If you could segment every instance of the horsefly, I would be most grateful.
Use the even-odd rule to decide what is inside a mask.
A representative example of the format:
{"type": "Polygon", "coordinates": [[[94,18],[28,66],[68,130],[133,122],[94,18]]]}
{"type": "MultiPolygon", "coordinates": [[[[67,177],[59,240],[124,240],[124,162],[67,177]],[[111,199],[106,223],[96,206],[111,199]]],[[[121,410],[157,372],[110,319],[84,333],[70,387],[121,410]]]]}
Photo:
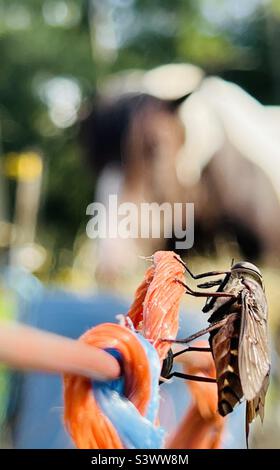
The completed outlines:
{"type": "MultiPolygon", "coordinates": [[[[229,271],[213,271],[197,275],[193,275],[188,267],[184,264],[187,271],[194,279],[199,279],[220,274],[225,274],[224,278],[197,285],[201,288],[208,288],[218,286],[217,291],[209,293],[194,291],[184,284],[187,294],[199,297],[208,297],[202,311],[210,314],[208,321],[210,326],[184,339],[176,340],[172,342],[186,344],[205,334],[210,332],[209,341],[210,349],[215,363],[218,392],[218,411],[223,417],[232,412],[235,405],[243,399],[246,401],[246,435],[248,440],[249,425],[258,414],[263,421],[264,413],[265,398],[269,382],[270,362],[268,348],[267,318],[268,310],[262,275],[259,269],[254,265],[248,262],[240,262],[233,265],[229,271]]],[[[189,350],[190,348],[180,351],[177,355],[189,350]]],[[[178,257],[179,262],[183,263],[178,257]]]]}

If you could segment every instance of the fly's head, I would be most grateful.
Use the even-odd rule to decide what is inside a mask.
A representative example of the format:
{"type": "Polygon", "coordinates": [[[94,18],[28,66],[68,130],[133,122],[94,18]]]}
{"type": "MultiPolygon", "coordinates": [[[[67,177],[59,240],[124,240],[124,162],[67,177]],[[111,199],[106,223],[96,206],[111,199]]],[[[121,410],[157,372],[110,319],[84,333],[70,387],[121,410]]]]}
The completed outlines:
{"type": "Polygon", "coordinates": [[[243,278],[248,280],[252,280],[256,282],[264,289],[263,278],[262,274],[258,267],[253,264],[249,262],[242,261],[237,263],[232,266],[231,270],[231,274],[232,276],[243,277],[243,278]]]}

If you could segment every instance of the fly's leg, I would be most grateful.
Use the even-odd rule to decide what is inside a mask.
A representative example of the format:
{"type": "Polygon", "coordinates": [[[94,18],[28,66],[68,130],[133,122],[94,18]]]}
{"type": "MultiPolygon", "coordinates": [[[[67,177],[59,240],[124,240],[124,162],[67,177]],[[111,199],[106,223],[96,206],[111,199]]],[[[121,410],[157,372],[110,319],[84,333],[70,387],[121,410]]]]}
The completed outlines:
{"type": "Polygon", "coordinates": [[[189,380],[200,382],[217,383],[216,379],[214,378],[191,375],[179,372],[174,372],[165,378],[169,379],[173,377],[176,377],[189,380]]]}
{"type": "Polygon", "coordinates": [[[200,279],[206,277],[218,275],[223,274],[230,274],[230,271],[212,271],[206,272],[199,274],[196,275],[191,272],[191,271],[183,261],[176,256],[174,256],[178,261],[178,262],[182,264],[186,270],[190,275],[193,279],[200,279]]]}
{"type": "Polygon", "coordinates": [[[197,297],[222,297],[235,298],[237,297],[233,294],[225,292],[208,292],[206,293],[192,290],[192,289],[179,279],[175,279],[176,281],[177,282],[181,284],[186,290],[186,294],[188,294],[197,297]]]}
{"type": "Polygon", "coordinates": [[[206,289],[209,288],[216,286],[220,286],[222,283],[224,279],[218,279],[220,280],[205,282],[207,283],[198,284],[197,287],[200,288],[206,289]]]}
{"type": "Polygon", "coordinates": [[[211,352],[211,348],[203,347],[188,347],[184,349],[173,354],[173,358],[177,357],[177,356],[181,355],[186,352],[211,352]]]}
{"type": "Polygon", "coordinates": [[[227,322],[227,318],[224,319],[214,323],[208,327],[204,329],[199,331],[188,337],[183,339],[162,339],[162,341],[167,341],[171,343],[186,344],[216,329],[218,329],[222,327],[227,322]]]}

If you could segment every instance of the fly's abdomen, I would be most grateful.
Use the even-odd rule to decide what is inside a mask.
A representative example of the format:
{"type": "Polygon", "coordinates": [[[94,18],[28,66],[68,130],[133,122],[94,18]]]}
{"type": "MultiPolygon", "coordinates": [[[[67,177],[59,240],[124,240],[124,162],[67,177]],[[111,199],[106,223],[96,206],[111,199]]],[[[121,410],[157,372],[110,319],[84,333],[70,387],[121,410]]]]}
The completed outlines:
{"type": "Polygon", "coordinates": [[[212,351],[217,373],[218,397],[218,407],[219,413],[223,416],[225,416],[232,411],[234,407],[241,399],[243,395],[242,389],[239,377],[238,360],[238,348],[240,329],[240,313],[233,313],[228,315],[226,324],[215,333],[212,335],[211,340],[212,351]]]}

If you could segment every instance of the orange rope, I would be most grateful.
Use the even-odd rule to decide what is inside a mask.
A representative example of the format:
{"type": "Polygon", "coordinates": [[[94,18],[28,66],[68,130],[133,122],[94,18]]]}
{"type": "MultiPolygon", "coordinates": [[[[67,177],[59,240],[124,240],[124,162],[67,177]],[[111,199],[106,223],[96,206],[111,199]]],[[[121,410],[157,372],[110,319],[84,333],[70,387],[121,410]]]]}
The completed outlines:
{"type": "Polygon", "coordinates": [[[170,347],[170,343],[161,341],[161,338],[166,338],[175,339],[177,335],[179,324],[179,307],[180,301],[185,291],[184,287],[176,281],[178,279],[184,282],[184,268],[181,263],[177,260],[174,252],[170,251],[157,251],[153,257],[153,266],[147,270],[144,280],[137,290],[134,301],[128,313],[136,329],[140,331],[154,346],[157,350],[161,361],[165,358],[170,347]]]}
{"type": "MultiPolygon", "coordinates": [[[[73,440],[78,448],[89,449],[94,449],[123,448],[117,432],[112,424],[109,420],[101,411],[92,392],[92,386],[91,381],[87,378],[70,374],[64,375],[64,400],[65,404],[64,413],[64,418],[66,426],[73,440]]],[[[119,325],[111,324],[102,324],[86,332],[79,340],[87,344],[103,349],[113,348],[119,351],[123,359],[124,373],[126,388],[126,396],[136,407],[143,416],[146,411],[150,397],[151,381],[147,356],[136,335],[126,328],[119,325]]]]}
{"type": "MultiPolygon", "coordinates": [[[[161,362],[165,358],[171,344],[160,338],[176,339],[179,325],[179,304],[185,289],[176,279],[184,281],[184,268],[173,252],[158,251],[153,255],[153,265],[148,268],[143,281],[136,291],[135,298],[127,316],[133,324],[135,329],[145,337],[155,348],[161,362]]],[[[112,423],[102,412],[95,399],[90,379],[69,374],[64,377],[65,420],[66,426],[78,448],[124,448],[119,436],[112,423]]],[[[121,353],[125,383],[125,395],[135,406],[143,417],[145,416],[151,395],[152,386],[148,359],[145,351],[134,332],[127,327],[113,324],[104,324],[91,329],[80,338],[83,343],[102,349],[115,348],[121,353]]],[[[219,448],[225,420],[217,414],[217,389],[216,384],[192,382],[187,382],[193,397],[193,403],[176,432],[167,443],[167,447],[176,448],[219,448]]],[[[215,377],[215,369],[211,353],[187,353],[179,359],[185,361],[184,367],[187,374],[215,377]]],[[[199,341],[198,345],[206,345],[199,341]]]]}

